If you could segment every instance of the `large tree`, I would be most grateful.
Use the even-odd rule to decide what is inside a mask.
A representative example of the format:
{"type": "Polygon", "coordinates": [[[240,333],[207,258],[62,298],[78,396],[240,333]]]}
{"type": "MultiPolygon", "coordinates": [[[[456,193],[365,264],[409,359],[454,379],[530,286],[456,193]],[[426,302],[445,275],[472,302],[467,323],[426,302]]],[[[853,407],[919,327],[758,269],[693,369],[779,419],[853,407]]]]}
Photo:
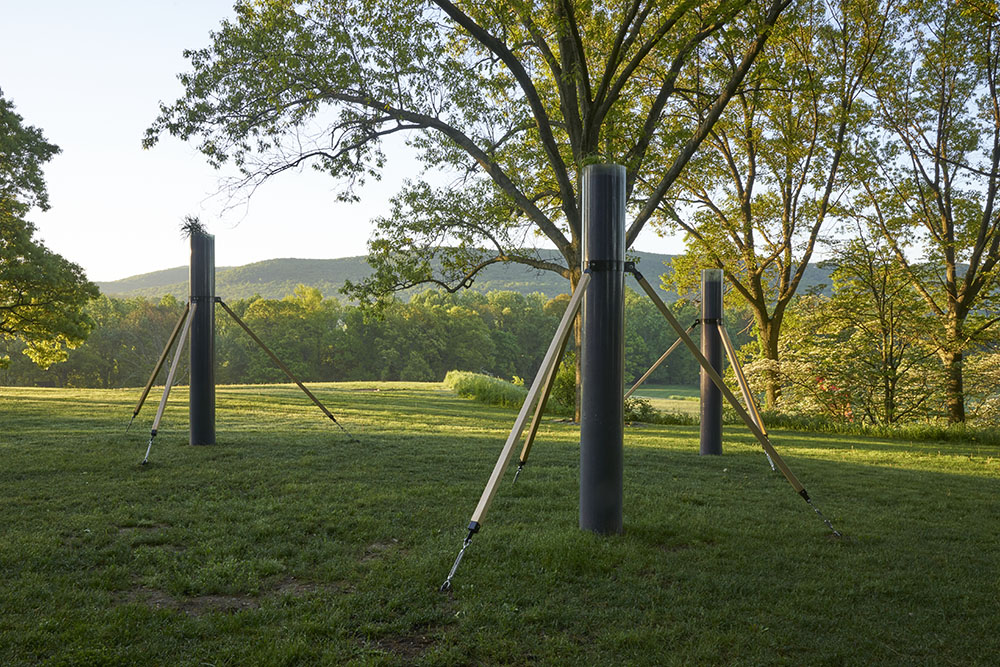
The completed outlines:
{"type": "MultiPolygon", "coordinates": [[[[58,147],[46,141],[40,129],[25,124],[11,102],[5,99],[0,90],[0,338],[20,339],[26,344],[25,353],[41,367],[65,359],[66,348],[80,345],[90,331],[91,321],[81,310],[87,302],[99,294],[96,286],[87,281],[81,268],[49,250],[34,238],[35,227],[24,218],[33,206],[48,209],[48,195],[41,167],[59,151],[58,147]]],[[[0,357],[0,365],[9,360],[0,357]]]]}
{"type": "Polygon", "coordinates": [[[379,221],[369,256],[377,272],[363,287],[365,294],[379,296],[419,282],[437,281],[453,290],[468,284],[485,265],[509,260],[556,272],[575,283],[580,273],[580,213],[577,197],[579,172],[588,162],[613,161],[627,166],[629,244],[658,212],[660,202],[745,77],[789,0],[620,0],[600,3],[565,0],[490,0],[485,2],[350,0],[237,2],[235,20],[223,22],[208,48],[186,52],[193,71],[182,76],[185,97],[165,107],[145,136],[149,147],[164,133],[196,141],[212,165],[235,163],[245,185],[252,187],[281,172],[307,163],[346,181],[341,197],[354,198],[353,186],[379,174],[385,163],[382,139],[405,132],[428,170],[452,176],[445,186],[414,180],[395,198],[393,215],[379,221]],[[718,63],[725,73],[709,83],[698,77],[697,65],[710,57],[711,38],[740,44],[735,60],[718,63]],[[561,261],[546,260],[530,249],[535,235],[559,250],[561,261]],[[687,109],[689,100],[697,99],[698,115],[687,109]]]}
{"type": "Polygon", "coordinates": [[[996,3],[977,0],[921,0],[907,5],[893,49],[892,67],[883,67],[871,88],[877,107],[878,132],[868,144],[870,163],[855,175],[862,194],[856,199],[857,211],[886,240],[897,261],[938,323],[934,338],[947,378],[947,407],[949,422],[965,421],[963,362],[966,351],[996,322],[1000,281],[1000,40],[1000,18],[996,3]]]}
{"type": "MultiPolygon", "coordinates": [[[[696,286],[700,267],[718,267],[753,312],[761,357],[777,364],[779,357],[779,339],[785,314],[811,261],[821,233],[845,184],[840,169],[852,156],[851,148],[865,125],[868,109],[862,99],[865,83],[883,59],[888,10],[894,0],[804,0],[790,9],[763,51],[752,75],[708,134],[702,150],[682,176],[671,198],[677,209],[666,208],[687,238],[687,255],[676,261],[668,281],[683,288],[696,286]]],[[[779,396],[780,377],[775,373],[766,384],[765,403],[774,408],[779,396]]],[[[713,79],[725,78],[727,67],[706,61],[703,76],[713,79]]],[[[740,57],[740,45],[721,44],[719,50],[730,64],[740,57]]]]}
{"type": "Polygon", "coordinates": [[[163,109],[145,137],[149,147],[164,133],[196,141],[213,166],[232,161],[240,170],[243,184],[252,187],[280,172],[306,164],[346,180],[345,199],[355,197],[352,186],[379,174],[386,161],[382,139],[405,132],[424,164],[444,185],[414,179],[394,198],[392,214],[378,221],[368,257],[375,274],[351,293],[360,299],[377,298],[421,282],[435,282],[452,291],[469,285],[479,271],[496,262],[517,262],[561,274],[575,286],[581,271],[581,216],[577,182],[584,166],[595,161],[625,164],[627,202],[632,218],[625,235],[628,246],[658,211],[662,200],[742,82],[789,0],[614,0],[603,2],[560,0],[417,1],[401,3],[382,0],[238,1],[235,20],[223,22],[208,48],[187,52],[193,70],[181,77],[186,95],[163,109]],[[707,83],[697,75],[713,37],[742,45],[736,59],[719,64],[727,73],[707,83]],[[544,258],[531,248],[540,239],[559,250],[560,262],[544,258]],[[691,114],[685,100],[697,100],[698,114],[691,114]]]}

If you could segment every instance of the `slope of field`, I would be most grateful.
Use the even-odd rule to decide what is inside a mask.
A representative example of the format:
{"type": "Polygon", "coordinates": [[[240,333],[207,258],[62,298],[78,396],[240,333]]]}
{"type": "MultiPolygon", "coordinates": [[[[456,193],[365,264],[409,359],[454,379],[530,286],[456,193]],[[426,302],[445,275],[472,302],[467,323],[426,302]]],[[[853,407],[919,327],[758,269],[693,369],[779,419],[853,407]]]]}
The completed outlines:
{"type": "Polygon", "coordinates": [[[625,433],[625,535],[603,538],[577,529],[578,427],[553,421],[543,424],[530,462],[514,486],[507,477],[456,573],[451,592],[438,591],[467,533],[465,528],[515,415],[460,399],[438,385],[356,383],[312,387],[357,441],[350,440],[292,386],[235,386],[218,388],[218,445],[194,448],[186,444],[186,391],[178,387],[153,446],[150,466],[140,466],[154,405],[148,405],[128,435],[123,430],[137,391],[5,389],[0,435],[0,579],[0,665],[102,664],[239,665],[344,664],[936,664],[992,664],[1000,653],[997,564],[1000,560],[1000,451],[971,444],[912,443],[775,433],[774,442],[822,510],[848,537],[837,539],[763,457],[745,430],[727,427],[724,457],[698,457],[697,427],[634,426],[625,433]]]}

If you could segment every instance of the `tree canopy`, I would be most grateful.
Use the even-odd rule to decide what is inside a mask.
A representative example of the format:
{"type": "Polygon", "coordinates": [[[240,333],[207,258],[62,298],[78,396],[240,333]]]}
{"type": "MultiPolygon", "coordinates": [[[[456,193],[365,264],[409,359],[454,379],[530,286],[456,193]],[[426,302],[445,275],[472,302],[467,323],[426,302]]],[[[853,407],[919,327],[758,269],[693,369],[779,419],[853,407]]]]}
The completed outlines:
{"type": "Polygon", "coordinates": [[[628,204],[632,219],[626,235],[630,245],[646,224],[661,215],[660,203],[744,79],[789,0],[625,0],[581,3],[568,0],[493,0],[475,3],[444,0],[392,3],[383,0],[239,1],[234,20],[223,22],[208,48],[186,52],[192,70],[181,76],[185,96],[162,109],[147,133],[144,145],[152,147],[163,133],[194,141],[212,165],[234,164],[241,171],[240,183],[251,188],[284,171],[306,165],[334,175],[345,184],[340,197],[355,198],[354,186],[378,177],[387,160],[381,142],[390,135],[405,133],[427,169],[442,176],[443,185],[412,180],[393,200],[393,213],[378,222],[369,257],[377,272],[355,293],[373,297],[428,280],[454,290],[468,284],[483,267],[499,261],[517,261],[576,280],[580,262],[580,218],[576,185],[583,166],[596,161],[626,164],[628,204]],[[562,261],[545,260],[530,250],[537,235],[558,249],[562,261]],[[700,76],[707,61],[715,61],[715,77],[700,76]],[[730,58],[714,58],[723,45],[730,58]]]}
{"type": "MultiPolygon", "coordinates": [[[[698,266],[722,268],[735,292],[748,303],[754,314],[762,356],[776,362],[779,356],[779,337],[783,318],[812,259],[821,231],[833,215],[832,208],[847,187],[841,172],[843,164],[853,159],[852,147],[864,131],[870,114],[863,98],[864,86],[887,57],[883,46],[894,0],[836,0],[832,2],[804,0],[788,10],[758,60],[756,68],[711,131],[699,153],[682,176],[671,199],[677,208],[673,220],[686,232],[688,255],[673,264],[672,282],[683,288],[698,280],[698,266]]],[[[779,382],[776,375],[766,388],[766,403],[771,408],[777,402],[779,382]]]]}
{"type": "Polygon", "coordinates": [[[948,377],[947,400],[950,421],[965,421],[963,355],[983,340],[983,334],[1000,320],[1000,86],[1000,15],[995,2],[923,0],[906,5],[899,19],[894,39],[887,45],[893,66],[882,68],[869,86],[876,110],[873,130],[861,153],[869,159],[855,173],[858,192],[852,212],[882,237],[938,325],[930,333],[948,377]]]}
{"type": "MultiPolygon", "coordinates": [[[[35,226],[23,218],[33,206],[48,208],[48,195],[42,171],[42,165],[59,152],[58,147],[47,142],[40,129],[26,125],[0,90],[0,338],[16,338],[26,343],[25,354],[43,367],[65,358],[67,347],[74,347],[83,342],[91,328],[91,321],[82,311],[83,305],[99,294],[96,286],[86,280],[82,269],[34,240],[35,226]]],[[[0,365],[10,360],[0,356],[0,365]]]]}
{"type": "Polygon", "coordinates": [[[24,124],[22,117],[15,112],[13,103],[4,98],[0,89],[0,206],[7,211],[22,214],[35,205],[44,210],[49,207],[47,190],[41,167],[60,151],[58,147],[46,141],[41,130],[24,124]]]}

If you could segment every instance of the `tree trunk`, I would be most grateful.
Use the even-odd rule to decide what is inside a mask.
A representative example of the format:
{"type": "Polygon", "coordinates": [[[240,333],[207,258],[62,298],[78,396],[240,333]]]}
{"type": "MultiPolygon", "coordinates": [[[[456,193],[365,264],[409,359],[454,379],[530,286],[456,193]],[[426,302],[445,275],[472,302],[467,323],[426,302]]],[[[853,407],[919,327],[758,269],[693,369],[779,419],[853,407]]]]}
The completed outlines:
{"type": "Polygon", "coordinates": [[[953,424],[965,422],[964,392],[963,381],[963,353],[959,351],[946,350],[941,353],[941,358],[946,371],[946,401],[948,416],[948,422],[953,424]]]}
{"type": "Polygon", "coordinates": [[[946,374],[945,386],[948,421],[951,424],[965,423],[964,389],[963,382],[963,366],[964,356],[961,343],[964,336],[964,313],[952,301],[949,305],[945,327],[945,344],[939,354],[946,374]]]}
{"type": "Polygon", "coordinates": [[[765,408],[769,410],[775,409],[780,398],[781,390],[779,376],[774,367],[779,361],[778,334],[780,327],[778,322],[768,319],[759,312],[754,314],[757,320],[759,335],[758,342],[762,355],[774,365],[766,370],[765,377],[765,408]]]}
{"type": "Polygon", "coordinates": [[[892,424],[896,421],[895,416],[895,384],[884,369],[883,372],[886,373],[883,381],[884,403],[883,407],[884,411],[883,420],[885,424],[892,424]]]}

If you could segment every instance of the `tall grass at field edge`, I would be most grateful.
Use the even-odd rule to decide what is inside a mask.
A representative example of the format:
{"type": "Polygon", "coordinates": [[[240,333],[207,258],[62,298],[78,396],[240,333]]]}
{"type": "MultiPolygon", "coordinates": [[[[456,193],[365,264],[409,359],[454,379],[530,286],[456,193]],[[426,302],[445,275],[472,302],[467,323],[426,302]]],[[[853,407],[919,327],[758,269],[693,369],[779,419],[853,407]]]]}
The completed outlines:
{"type": "Polygon", "coordinates": [[[443,383],[453,391],[460,396],[474,399],[485,404],[501,407],[518,408],[522,405],[527,395],[526,388],[498,378],[466,371],[452,370],[447,373],[443,383]]]}

